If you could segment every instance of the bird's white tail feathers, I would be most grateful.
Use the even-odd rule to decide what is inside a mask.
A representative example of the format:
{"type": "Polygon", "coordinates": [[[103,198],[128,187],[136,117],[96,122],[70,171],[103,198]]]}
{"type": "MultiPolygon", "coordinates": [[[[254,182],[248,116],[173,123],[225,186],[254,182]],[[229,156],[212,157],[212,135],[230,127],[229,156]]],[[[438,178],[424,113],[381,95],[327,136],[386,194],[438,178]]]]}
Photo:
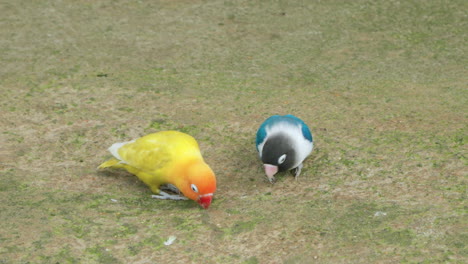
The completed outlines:
{"type": "Polygon", "coordinates": [[[131,141],[116,143],[114,143],[110,148],[109,146],[108,150],[114,157],[122,162],[125,162],[120,156],[118,152],[119,149],[123,146],[129,143],[132,143],[136,140],[131,140],[131,141]]]}

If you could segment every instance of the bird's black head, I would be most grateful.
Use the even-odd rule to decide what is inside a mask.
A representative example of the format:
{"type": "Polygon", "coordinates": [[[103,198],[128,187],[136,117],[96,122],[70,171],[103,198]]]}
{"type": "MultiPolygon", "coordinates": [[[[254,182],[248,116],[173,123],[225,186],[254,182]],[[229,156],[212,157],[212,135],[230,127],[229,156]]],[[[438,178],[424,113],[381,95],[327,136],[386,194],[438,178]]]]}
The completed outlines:
{"type": "Polygon", "coordinates": [[[265,143],[262,150],[262,160],[263,164],[268,164],[278,166],[278,171],[284,171],[292,169],[294,165],[295,157],[295,153],[292,142],[289,137],[283,134],[278,134],[269,138],[265,143]]]}

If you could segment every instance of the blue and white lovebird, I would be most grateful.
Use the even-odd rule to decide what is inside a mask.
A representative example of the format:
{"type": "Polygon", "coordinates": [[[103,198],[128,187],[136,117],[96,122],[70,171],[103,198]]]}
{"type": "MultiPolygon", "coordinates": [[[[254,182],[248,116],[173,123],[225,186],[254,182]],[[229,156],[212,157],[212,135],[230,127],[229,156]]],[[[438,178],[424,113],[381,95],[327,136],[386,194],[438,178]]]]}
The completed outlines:
{"type": "Polygon", "coordinates": [[[273,115],[264,121],[259,128],[256,135],[256,147],[260,158],[264,166],[265,172],[270,182],[275,182],[274,176],[277,172],[288,171],[292,170],[296,179],[300,175],[304,159],[312,153],[313,145],[313,137],[307,125],[300,119],[292,115],[279,116],[281,115],[273,115]]]}

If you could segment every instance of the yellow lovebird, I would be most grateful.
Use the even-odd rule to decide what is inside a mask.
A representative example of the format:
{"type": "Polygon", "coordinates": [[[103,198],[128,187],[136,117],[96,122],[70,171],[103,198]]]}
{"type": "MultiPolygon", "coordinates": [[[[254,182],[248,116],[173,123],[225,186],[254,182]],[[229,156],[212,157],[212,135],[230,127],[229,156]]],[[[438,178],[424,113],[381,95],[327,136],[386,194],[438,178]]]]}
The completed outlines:
{"type": "Polygon", "coordinates": [[[216,189],[216,180],[215,175],[211,168],[205,163],[199,149],[198,143],[192,136],[178,131],[161,131],[161,132],[150,134],[131,141],[114,144],[108,149],[114,157],[100,165],[98,169],[109,168],[122,168],[135,175],[148,186],[154,194],[152,198],[179,200],[188,198],[197,202],[206,209],[210,206],[213,195],[216,189]],[[163,188],[181,192],[184,196],[168,194],[159,188],[163,188]]]}

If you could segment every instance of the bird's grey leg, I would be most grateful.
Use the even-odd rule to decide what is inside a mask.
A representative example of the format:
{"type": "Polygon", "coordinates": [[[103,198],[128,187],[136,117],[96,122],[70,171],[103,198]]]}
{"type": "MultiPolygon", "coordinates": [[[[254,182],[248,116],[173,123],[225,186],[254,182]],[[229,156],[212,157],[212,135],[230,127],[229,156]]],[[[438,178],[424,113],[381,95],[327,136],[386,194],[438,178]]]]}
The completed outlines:
{"type": "Polygon", "coordinates": [[[161,185],[160,188],[162,190],[164,190],[173,192],[177,194],[181,194],[180,190],[178,188],[171,184],[164,184],[166,185],[161,185]]]}
{"type": "Polygon", "coordinates": [[[152,195],[151,197],[156,199],[179,200],[187,200],[189,199],[181,195],[172,195],[162,191],[160,191],[158,195],[152,195]]]}
{"type": "Polygon", "coordinates": [[[293,173],[296,180],[297,180],[297,178],[300,174],[303,167],[303,166],[302,162],[301,164],[297,166],[297,167],[292,170],[292,174],[293,173]]]}

